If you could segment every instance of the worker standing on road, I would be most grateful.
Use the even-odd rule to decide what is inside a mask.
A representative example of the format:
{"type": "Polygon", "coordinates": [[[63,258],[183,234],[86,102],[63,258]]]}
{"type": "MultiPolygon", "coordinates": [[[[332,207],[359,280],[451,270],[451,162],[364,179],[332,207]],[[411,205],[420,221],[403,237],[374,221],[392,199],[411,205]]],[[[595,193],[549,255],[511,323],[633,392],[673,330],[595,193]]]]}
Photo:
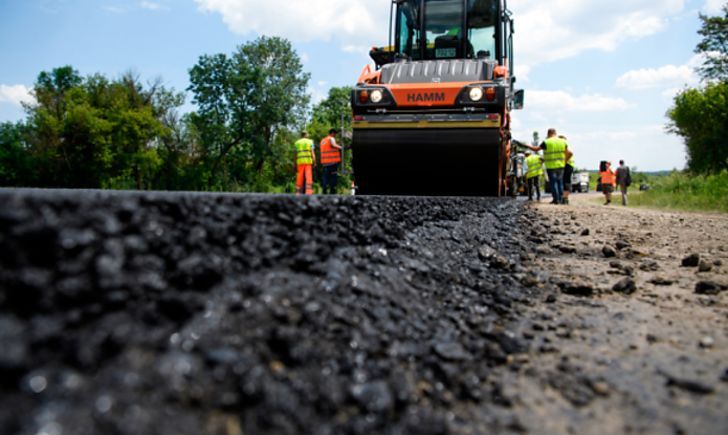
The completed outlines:
{"type": "Polygon", "coordinates": [[[341,157],[342,147],[337,144],[335,139],[338,132],[336,129],[331,129],[328,136],[320,142],[321,165],[323,166],[323,194],[335,194],[338,181],[338,169],[342,159],[341,157]]]}
{"type": "MultiPolygon", "coordinates": [[[[574,172],[575,166],[575,162],[572,149],[568,149],[572,154],[567,160],[565,165],[564,172],[564,185],[563,204],[569,204],[569,197],[572,190],[572,177],[574,172]]],[[[565,141],[568,139],[564,136],[558,136],[565,141]]]]}
{"type": "Polygon", "coordinates": [[[600,173],[601,187],[603,193],[605,197],[605,205],[611,204],[613,191],[616,184],[616,176],[615,172],[611,168],[611,162],[606,162],[604,168],[599,169],[603,169],[600,173]]]}
{"type": "Polygon", "coordinates": [[[620,160],[620,165],[616,172],[616,181],[620,189],[621,194],[622,198],[622,205],[627,207],[628,203],[628,189],[632,182],[631,177],[631,173],[629,167],[625,166],[624,160],[620,160]]]}
{"type": "Polygon", "coordinates": [[[302,194],[309,195],[313,195],[313,166],[315,165],[314,142],[308,138],[308,133],[304,131],[301,135],[301,138],[294,144],[295,148],[295,160],[297,171],[296,186],[298,195],[302,194]]]}
{"type": "Polygon", "coordinates": [[[527,173],[526,173],[528,197],[529,202],[533,200],[533,193],[535,189],[537,200],[539,203],[541,199],[540,184],[540,179],[544,174],[543,165],[544,159],[537,153],[526,152],[526,157],[527,173]]]}
{"type": "Polygon", "coordinates": [[[549,186],[551,190],[553,198],[552,204],[562,204],[563,200],[564,180],[564,169],[566,165],[566,161],[571,158],[572,153],[568,149],[568,145],[566,141],[558,137],[556,129],[551,128],[548,131],[546,140],[538,147],[524,144],[524,146],[531,149],[536,152],[544,150],[544,160],[549,181],[549,186]]]}

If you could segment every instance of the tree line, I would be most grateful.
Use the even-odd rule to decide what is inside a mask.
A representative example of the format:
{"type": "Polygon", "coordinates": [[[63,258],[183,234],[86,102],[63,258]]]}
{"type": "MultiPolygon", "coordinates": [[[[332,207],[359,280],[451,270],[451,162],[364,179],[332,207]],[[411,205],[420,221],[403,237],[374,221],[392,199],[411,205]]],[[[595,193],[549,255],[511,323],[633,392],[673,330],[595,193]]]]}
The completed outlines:
{"type": "Polygon", "coordinates": [[[712,16],[700,15],[701,27],[698,33],[702,38],[695,51],[703,56],[704,62],[697,70],[702,80],[702,86],[695,88],[686,88],[675,97],[674,104],[667,113],[669,119],[668,130],[682,137],[686,145],[688,158],[687,166],[690,173],[707,175],[728,171],[728,3],[722,7],[723,16],[712,16]]]}
{"type": "MultiPolygon", "coordinates": [[[[144,83],[138,75],[129,72],[114,80],[98,73],[84,77],[70,65],[40,73],[32,90],[35,101],[24,105],[26,120],[0,124],[0,186],[173,190],[285,192],[295,191],[293,143],[302,129],[307,129],[314,139],[324,138],[331,127],[350,127],[349,88],[332,88],[325,100],[311,107],[307,90],[310,77],[289,41],[275,37],[262,37],[238,47],[232,54],[203,55],[190,70],[190,85],[187,90],[198,110],[181,115],[185,94],[164,86],[161,80],[144,83]]],[[[349,181],[343,176],[342,190],[349,181]]]]}

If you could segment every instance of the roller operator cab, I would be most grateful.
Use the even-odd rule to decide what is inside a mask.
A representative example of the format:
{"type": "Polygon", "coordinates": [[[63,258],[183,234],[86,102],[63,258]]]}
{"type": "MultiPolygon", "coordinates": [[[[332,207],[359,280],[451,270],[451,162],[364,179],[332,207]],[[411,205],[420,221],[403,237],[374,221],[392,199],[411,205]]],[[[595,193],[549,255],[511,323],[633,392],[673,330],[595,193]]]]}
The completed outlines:
{"type": "Polygon", "coordinates": [[[504,0],[396,0],[392,3],[389,47],[373,48],[370,54],[377,67],[365,67],[352,93],[353,123],[353,166],[358,195],[422,195],[497,196],[505,193],[510,169],[510,110],[523,107],[523,91],[514,91],[513,56],[513,21],[504,0]]]}

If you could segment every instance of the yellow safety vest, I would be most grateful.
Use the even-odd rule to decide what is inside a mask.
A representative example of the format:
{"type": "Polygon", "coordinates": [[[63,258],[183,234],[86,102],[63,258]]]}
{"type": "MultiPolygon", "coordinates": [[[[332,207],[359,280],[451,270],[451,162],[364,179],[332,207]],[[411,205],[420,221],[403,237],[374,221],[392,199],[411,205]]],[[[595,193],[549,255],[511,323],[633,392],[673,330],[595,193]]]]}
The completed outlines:
{"type": "Polygon", "coordinates": [[[537,176],[542,176],[544,171],[542,166],[541,157],[538,155],[530,155],[526,160],[527,167],[527,171],[526,178],[529,179],[533,178],[537,176]]]}
{"type": "Polygon", "coordinates": [[[298,165],[313,165],[313,141],[310,139],[303,138],[295,142],[296,156],[296,161],[298,165]]]}
{"type": "Polygon", "coordinates": [[[544,155],[545,165],[548,170],[563,169],[565,166],[567,142],[562,139],[556,137],[545,139],[546,148],[544,151],[544,155]]]}

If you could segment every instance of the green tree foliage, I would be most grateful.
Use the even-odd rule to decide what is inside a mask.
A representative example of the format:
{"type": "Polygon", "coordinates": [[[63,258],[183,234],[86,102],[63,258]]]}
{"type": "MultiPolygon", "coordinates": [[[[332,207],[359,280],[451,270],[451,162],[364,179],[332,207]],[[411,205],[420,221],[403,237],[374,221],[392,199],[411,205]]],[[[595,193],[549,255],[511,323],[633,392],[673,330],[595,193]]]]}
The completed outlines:
{"type": "Polygon", "coordinates": [[[675,97],[673,107],[668,110],[667,115],[670,120],[667,130],[682,137],[686,143],[688,158],[688,169],[695,174],[715,173],[728,169],[728,3],[723,8],[723,16],[710,17],[701,14],[702,27],[698,32],[703,38],[694,51],[705,55],[705,62],[697,70],[706,83],[702,88],[686,89],[675,97]]]}
{"type": "Polygon", "coordinates": [[[671,122],[668,127],[670,131],[683,137],[687,146],[688,156],[688,167],[691,172],[698,173],[715,173],[728,168],[728,81],[707,84],[704,89],[687,89],[675,97],[674,106],[667,112],[671,122]]]}
{"type": "MultiPolygon", "coordinates": [[[[199,110],[190,117],[191,128],[199,144],[200,157],[197,169],[201,177],[206,180],[208,189],[228,189],[258,183],[262,179],[271,178],[284,150],[278,147],[284,140],[290,140],[290,129],[304,117],[309,98],[306,91],[310,75],[303,72],[301,61],[289,41],[275,37],[262,37],[241,46],[231,55],[219,54],[202,56],[190,72],[190,90],[199,110]]],[[[289,159],[286,167],[291,168],[289,159]]]]}
{"type": "Polygon", "coordinates": [[[25,127],[20,123],[0,123],[0,186],[12,186],[29,185],[32,164],[25,139],[25,127]]]}
{"type": "Polygon", "coordinates": [[[696,53],[701,53],[706,56],[704,63],[698,70],[702,78],[706,80],[720,80],[724,81],[728,80],[728,3],[722,7],[723,16],[708,16],[701,14],[702,27],[698,32],[703,38],[696,48],[696,53]]]}
{"type": "MultiPolygon", "coordinates": [[[[278,192],[293,192],[295,178],[293,145],[309,114],[308,75],[303,72],[301,61],[288,41],[278,38],[261,38],[241,46],[233,53],[202,56],[190,72],[190,90],[198,107],[198,111],[181,116],[178,109],[184,104],[184,94],[165,88],[159,80],[143,84],[135,74],[127,73],[114,81],[100,74],[84,77],[69,66],[40,73],[33,90],[36,102],[24,106],[29,117],[21,124],[0,124],[0,184],[10,186],[187,190],[212,190],[278,192]]],[[[341,113],[349,123],[348,89],[334,89],[327,100],[316,106],[314,114],[321,131],[340,124],[341,113]]]]}
{"type": "Polygon", "coordinates": [[[128,73],[113,82],[98,74],[83,78],[69,66],[40,74],[34,89],[36,103],[25,106],[28,113],[27,130],[28,151],[33,161],[34,170],[30,178],[33,185],[46,187],[99,188],[153,188],[159,167],[164,163],[158,152],[159,144],[172,133],[162,120],[182,102],[182,98],[157,83],[145,88],[134,74],[128,73]]]}

